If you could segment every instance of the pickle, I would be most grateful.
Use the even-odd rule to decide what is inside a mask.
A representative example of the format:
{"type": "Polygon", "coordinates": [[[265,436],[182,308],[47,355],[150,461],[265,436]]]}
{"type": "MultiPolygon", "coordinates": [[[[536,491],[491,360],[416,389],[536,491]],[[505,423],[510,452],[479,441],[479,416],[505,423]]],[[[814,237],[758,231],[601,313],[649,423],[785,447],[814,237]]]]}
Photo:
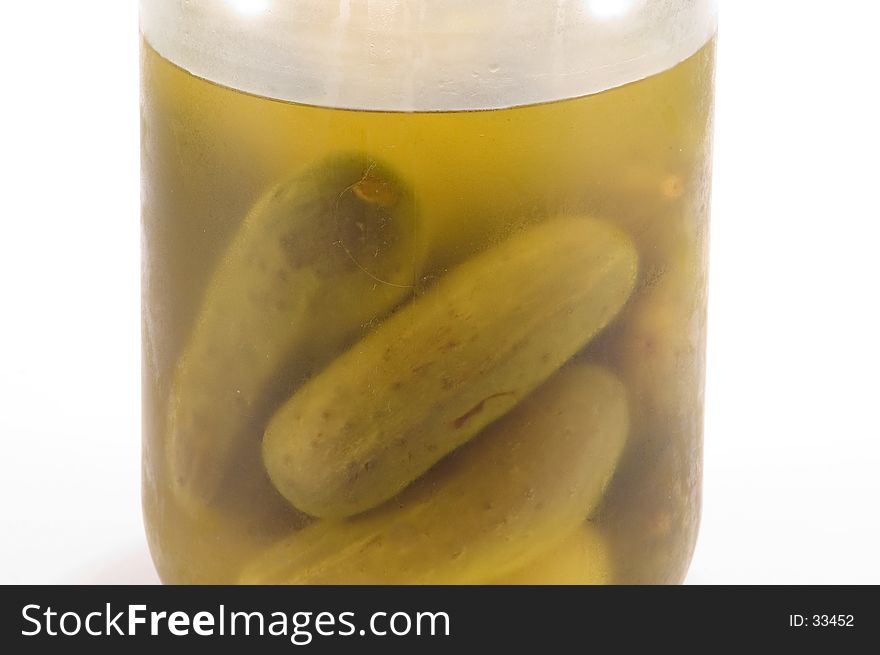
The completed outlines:
{"type": "Polygon", "coordinates": [[[553,548],[519,569],[489,582],[493,584],[514,585],[598,585],[609,584],[612,578],[612,564],[607,540],[602,531],[587,523],[553,548]]]}
{"type": "Polygon", "coordinates": [[[643,411],[651,415],[655,421],[662,418],[668,420],[686,410],[702,406],[699,381],[702,377],[705,319],[702,310],[704,299],[701,293],[701,285],[676,272],[665,276],[634,303],[627,321],[623,326],[615,349],[610,354],[618,360],[620,373],[640,400],[643,411]]]}
{"type": "Polygon", "coordinates": [[[484,582],[520,568],[576,530],[596,506],[614,472],[628,433],[627,396],[623,384],[607,369],[593,365],[578,364],[565,367],[517,407],[484,431],[479,437],[454,452],[389,503],[370,512],[345,520],[320,520],[272,546],[243,570],[241,582],[248,584],[459,584],[484,582]]]}
{"type": "Polygon", "coordinates": [[[596,345],[596,353],[618,371],[630,390],[641,415],[633,418],[649,430],[654,430],[679,420],[702,406],[701,396],[704,361],[706,285],[705,264],[696,253],[702,252],[701,242],[686,242],[677,252],[670,249],[664,258],[642,280],[617,324],[618,328],[596,345]]]}
{"type": "Polygon", "coordinates": [[[704,254],[705,235],[687,229],[686,219],[670,214],[671,221],[655,232],[658,237],[660,253],[653,253],[654,260],[618,321],[615,330],[590,346],[590,356],[606,363],[619,374],[629,390],[631,405],[631,432],[625,456],[595,518],[605,527],[615,560],[615,579],[622,583],[681,583],[693,550],[699,514],[700,458],[702,435],[706,283],[704,254]]]}
{"type": "Polygon", "coordinates": [[[638,259],[631,241],[617,228],[592,218],[566,217],[546,221],[516,235],[460,265],[420,297],[396,313],[300,389],[274,414],[263,439],[263,459],[276,489],[298,509],[318,517],[339,518],[370,509],[391,498],[432,465],[510,409],[574,355],[620,311],[634,287],[638,259]]]}
{"type": "Polygon", "coordinates": [[[268,191],[249,212],[210,281],[190,339],[176,366],[169,404],[169,464],[173,483],[183,497],[210,503],[216,500],[244,448],[259,449],[260,434],[273,406],[359,336],[365,324],[386,313],[411,292],[418,264],[414,261],[415,209],[412,195],[388,171],[365,156],[335,157],[268,191]]]}

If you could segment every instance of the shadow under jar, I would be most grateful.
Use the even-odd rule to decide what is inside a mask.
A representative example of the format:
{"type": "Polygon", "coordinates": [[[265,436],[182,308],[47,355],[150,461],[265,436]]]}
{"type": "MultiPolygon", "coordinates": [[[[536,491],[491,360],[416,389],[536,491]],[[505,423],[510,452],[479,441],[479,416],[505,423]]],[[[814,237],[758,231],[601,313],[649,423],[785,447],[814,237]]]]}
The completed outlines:
{"type": "Polygon", "coordinates": [[[677,583],[684,578],[695,543],[700,505],[707,252],[715,28],[715,3],[697,0],[452,0],[441,3],[419,0],[142,0],[143,348],[144,506],[151,551],[162,580],[168,583],[365,584],[552,584],[677,583]]]}

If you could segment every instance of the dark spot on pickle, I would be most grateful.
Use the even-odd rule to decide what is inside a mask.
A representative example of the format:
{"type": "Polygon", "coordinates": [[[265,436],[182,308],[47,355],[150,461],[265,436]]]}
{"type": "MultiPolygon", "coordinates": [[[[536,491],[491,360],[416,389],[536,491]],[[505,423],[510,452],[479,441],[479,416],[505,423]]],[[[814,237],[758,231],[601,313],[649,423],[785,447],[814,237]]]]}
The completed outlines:
{"type": "Polygon", "coordinates": [[[500,397],[511,396],[516,396],[515,392],[511,391],[501,392],[486,397],[465,413],[454,420],[452,424],[454,429],[461,429],[469,420],[483,411],[487,402],[500,397]]]}
{"type": "Polygon", "coordinates": [[[455,340],[451,340],[444,344],[440,348],[440,352],[445,353],[459,346],[460,342],[455,340]]]}

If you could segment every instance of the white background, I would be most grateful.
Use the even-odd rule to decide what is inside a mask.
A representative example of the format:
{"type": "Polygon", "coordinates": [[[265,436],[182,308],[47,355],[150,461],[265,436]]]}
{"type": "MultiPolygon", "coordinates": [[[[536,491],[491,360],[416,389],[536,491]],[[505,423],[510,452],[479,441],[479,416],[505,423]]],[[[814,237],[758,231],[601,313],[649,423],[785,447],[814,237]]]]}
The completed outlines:
{"type": "MultiPolygon", "coordinates": [[[[879,9],[866,0],[722,2],[718,71],[704,517],[690,583],[880,583],[880,292],[880,104],[877,99],[879,9]]],[[[139,234],[137,16],[135,1],[5,2],[0,17],[0,305],[0,583],[155,582],[144,541],[139,496],[139,234]]]]}

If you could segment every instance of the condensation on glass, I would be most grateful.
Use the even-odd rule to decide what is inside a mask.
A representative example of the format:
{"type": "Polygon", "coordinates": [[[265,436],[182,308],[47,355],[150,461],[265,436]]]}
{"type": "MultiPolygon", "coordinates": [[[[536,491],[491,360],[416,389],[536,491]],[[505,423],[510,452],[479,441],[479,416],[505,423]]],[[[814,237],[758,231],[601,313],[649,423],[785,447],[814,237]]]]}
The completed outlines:
{"type": "Polygon", "coordinates": [[[696,537],[700,505],[708,218],[716,10],[713,2],[696,0],[297,0],[142,0],[143,314],[143,496],[150,547],[162,581],[173,583],[357,584],[362,583],[511,584],[671,583],[684,579],[696,537]]]}

